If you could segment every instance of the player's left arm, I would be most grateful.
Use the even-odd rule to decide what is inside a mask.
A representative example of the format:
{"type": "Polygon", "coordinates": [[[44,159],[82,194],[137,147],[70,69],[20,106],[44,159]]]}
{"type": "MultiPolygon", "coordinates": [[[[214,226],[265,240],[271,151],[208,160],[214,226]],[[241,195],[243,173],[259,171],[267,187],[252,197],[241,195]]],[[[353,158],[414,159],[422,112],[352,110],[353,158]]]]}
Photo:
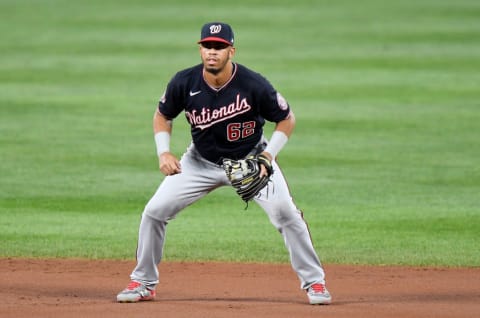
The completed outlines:
{"type": "Polygon", "coordinates": [[[274,131],[266,148],[262,153],[262,154],[266,156],[271,160],[273,160],[284,146],[293,132],[296,123],[295,120],[295,115],[291,109],[289,115],[285,119],[280,121],[276,123],[274,131]]]}
{"type": "MultiPolygon", "coordinates": [[[[290,110],[289,115],[285,119],[280,121],[276,123],[274,131],[266,148],[261,154],[267,158],[270,162],[275,159],[279,152],[284,147],[292,133],[295,127],[295,117],[293,111],[290,110]]],[[[269,175],[266,168],[262,163],[261,168],[261,172],[260,176],[269,175]]]]}

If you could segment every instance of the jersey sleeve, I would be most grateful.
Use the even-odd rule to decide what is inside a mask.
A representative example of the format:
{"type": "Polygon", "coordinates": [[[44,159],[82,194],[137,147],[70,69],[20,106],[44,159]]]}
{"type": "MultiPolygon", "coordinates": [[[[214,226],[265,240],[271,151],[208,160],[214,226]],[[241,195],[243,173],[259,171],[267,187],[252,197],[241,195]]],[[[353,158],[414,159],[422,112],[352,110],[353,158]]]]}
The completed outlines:
{"type": "Polygon", "coordinates": [[[269,121],[274,122],[279,122],[287,118],[290,113],[290,107],[288,103],[284,97],[277,91],[273,87],[269,82],[265,80],[264,88],[262,95],[260,99],[260,113],[262,117],[269,121]]]}
{"type": "Polygon", "coordinates": [[[158,109],[161,114],[170,119],[176,118],[184,109],[184,104],[182,91],[182,86],[178,78],[178,74],[172,78],[167,87],[158,104],[158,109]]]}

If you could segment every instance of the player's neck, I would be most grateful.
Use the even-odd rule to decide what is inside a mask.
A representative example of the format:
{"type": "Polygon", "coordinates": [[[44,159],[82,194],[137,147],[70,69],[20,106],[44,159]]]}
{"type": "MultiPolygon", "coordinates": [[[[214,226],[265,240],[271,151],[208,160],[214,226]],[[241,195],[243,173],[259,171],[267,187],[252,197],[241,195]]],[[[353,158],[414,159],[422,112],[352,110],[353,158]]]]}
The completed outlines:
{"type": "Polygon", "coordinates": [[[234,67],[234,63],[230,62],[226,64],[224,69],[222,69],[219,73],[215,74],[208,72],[204,70],[203,72],[203,76],[208,85],[215,88],[219,88],[226,84],[231,78],[233,75],[234,67]]]}

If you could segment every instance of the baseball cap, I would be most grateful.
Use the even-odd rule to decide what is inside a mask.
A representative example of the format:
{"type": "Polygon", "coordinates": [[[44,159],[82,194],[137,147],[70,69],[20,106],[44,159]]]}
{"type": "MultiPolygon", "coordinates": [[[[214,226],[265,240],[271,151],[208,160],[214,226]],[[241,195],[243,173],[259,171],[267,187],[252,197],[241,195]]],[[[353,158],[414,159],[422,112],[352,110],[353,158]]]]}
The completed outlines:
{"type": "Polygon", "coordinates": [[[213,41],[225,43],[229,45],[233,45],[234,41],[234,34],[232,28],[228,24],[220,22],[212,22],[204,25],[201,30],[201,39],[196,43],[200,43],[209,41],[213,41]]]}

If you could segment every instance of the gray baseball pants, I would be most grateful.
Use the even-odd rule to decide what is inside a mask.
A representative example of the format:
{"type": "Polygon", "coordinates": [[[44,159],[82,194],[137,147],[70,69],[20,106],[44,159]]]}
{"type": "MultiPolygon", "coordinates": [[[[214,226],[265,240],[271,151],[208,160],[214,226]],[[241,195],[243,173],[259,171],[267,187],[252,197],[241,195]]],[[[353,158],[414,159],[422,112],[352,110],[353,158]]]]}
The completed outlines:
{"type": "MultiPolygon", "coordinates": [[[[144,209],[139,229],[137,252],[137,264],[131,275],[131,279],[142,283],[154,289],[159,282],[159,275],[158,266],[162,258],[167,224],[182,210],[218,187],[230,185],[222,166],[213,163],[201,157],[192,143],[180,160],[182,169],[180,174],[165,177],[157,190],[144,209]]],[[[282,235],[289,254],[292,267],[298,276],[301,289],[307,289],[312,283],[325,283],[325,274],[320,261],[314,249],[308,228],[303,218],[302,212],[297,208],[292,199],[285,179],[277,163],[272,161],[274,171],[269,184],[254,199],[264,210],[275,227],[282,235]]]]}

